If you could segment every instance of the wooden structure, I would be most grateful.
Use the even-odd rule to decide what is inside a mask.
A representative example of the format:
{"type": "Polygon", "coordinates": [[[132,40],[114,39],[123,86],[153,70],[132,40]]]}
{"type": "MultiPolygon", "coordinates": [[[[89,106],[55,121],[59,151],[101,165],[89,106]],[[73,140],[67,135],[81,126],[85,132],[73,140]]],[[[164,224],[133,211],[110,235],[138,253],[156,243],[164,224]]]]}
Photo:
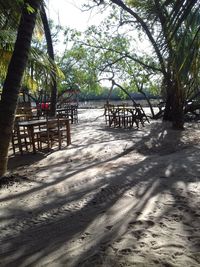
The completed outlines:
{"type": "Polygon", "coordinates": [[[134,124],[138,129],[140,124],[143,126],[146,121],[149,122],[149,120],[140,105],[139,105],[135,107],[128,107],[124,105],[119,105],[117,106],[109,104],[105,104],[107,105],[104,105],[104,114],[106,123],[109,127],[113,126],[114,127],[126,128],[130,128],[134,127],[134,124]]]}
{"type": "Polygon", "coordinates": [[[69,119],[65,118],[44,118],[46,119],[27,120],[15,122],[15,129],[13,132],[12,143],[14,155],[17,147],[22,155],[24,150],[28,151],[32,148],[33,153],[36,153],[36,151],[42,149],[42,143],[46,143],[48,150],[52,147],[53,143],[56,142],[59,144],[59,150],[61,147],[62,141],[66,141],[67,145],[71,144],[71,139],[69,119]]]}
{"type": "Polygon", "coordinates": [[[70,88],[64,91],[58,98],[58,103],[56,111],[57,116],[61,117],[65,117],[69,119],[72,124],[77,123],[78,123],[78,96],[80,92],[79,88],[76,85],[74,88],[70,88]]]}
{"type": "Polygon", "coordinates": [[[21,89],[20,92],[18,99],[18,103],[16,111],[16,118],[20,118],[22,120],[32,119],[32,118],[37,116],[37,112],[35,99],[33,99],[31,95],[27,92],[29,91],[25,89],[21,89]]]}
{"type": "Polygon", "coordinates": [[[66,106],[62,108],[58,108],[56,111],[58,117],[65,117],[69,119],[72,124],[77,123],[78,123],[78,106],[76,105],[69,105],[67,106],[66,106]]]}

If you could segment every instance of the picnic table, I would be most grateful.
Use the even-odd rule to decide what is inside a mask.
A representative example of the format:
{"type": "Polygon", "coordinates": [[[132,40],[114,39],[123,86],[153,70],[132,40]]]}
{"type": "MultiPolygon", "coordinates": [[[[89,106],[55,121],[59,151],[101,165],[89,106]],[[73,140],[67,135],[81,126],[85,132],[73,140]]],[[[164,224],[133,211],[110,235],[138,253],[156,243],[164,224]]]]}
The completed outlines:
{"type": "MultiPolygon", "coordinates": [[[[47,126],[47,123],[50,122],[55,122],[58,120],[65,123],[66,128],[67,140],[67,145],[70,145],[71,143],[71,137],[69,119],[67,118],[46,118],[44,119],[40,119],[23,121],[19,121],[17,124],[17,130],[19,134],[20,132],[20,127],[27,128],[27,132],[29,133],[30,142],[32,146],[33,150],[33,153],[36,153],[36,146],[35,144],[37,140],[37,138],[35,138],[38,132],[38,129],[42,126],[47,126]]],[[[19,148],[22,155],[22,148],[20,144],[20,138],[18,138],[19,144],[19,148]]]]}

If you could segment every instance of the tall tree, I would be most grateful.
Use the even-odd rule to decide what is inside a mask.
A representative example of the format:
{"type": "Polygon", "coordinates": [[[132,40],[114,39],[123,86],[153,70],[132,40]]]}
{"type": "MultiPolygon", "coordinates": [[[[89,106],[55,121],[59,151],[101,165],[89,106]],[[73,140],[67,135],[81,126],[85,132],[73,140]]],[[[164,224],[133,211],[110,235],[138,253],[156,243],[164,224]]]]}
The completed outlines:
{"type": "MultiPolygon", "coordinates": [[[[51,60],[54,62],[54,52],[50,29],[44,5],[41,5],[41,12],[40,12],[43,24],[46,40],[47,44],[47,48],[48,54],[51,60]]],[[[52,76],[51,93],[51,99],[50,114],[51,116],[55,116],[56,112],[57,94],[57,89],[56,74],[56,70],[52,72],[52,76]]]]}
{"type": "Polygon", "coordinates": [[[6,78],[4,83],[3,88],[0,105],[0,178],[4,175],[7,170],[8,152],[9,145],[11,138],[17,104],[18,97],[21,84],[28,57],[33,32],[36,20],[37,13],[43,0],[25,0],[24,2],[16,40],[13,53],[8,69],[6,78]]]}
{"type": "Polygon", "coordinates": [[[192,71],[196,65],[199,51],[199,41],[200,37],[199,32],[199,2],[196,0],[182,0],[168,1],[164,0],[160,1],[156,0],[124,0],[109,0],[111,1],[93,0],[98,5],[104,3],[112,3],[121,9],[119,20],[120,24],[129,24],[143,32],[148,38],[153,47],[154,53],[160,66],[161,72],[163,76],[163,82],[166,92],[166,100],[165,119],[172,119],[174,128],[179,129],[183,129],[183,109],[186,98],[186,90],[188,90],[188,84],[196,84],[193,79],[198,77],[197,73],[200,71],[195,71],[196,75],[194,76],[194,71],[192,71]],[[196,30],[194,32],[194,26],[196,30]]]}

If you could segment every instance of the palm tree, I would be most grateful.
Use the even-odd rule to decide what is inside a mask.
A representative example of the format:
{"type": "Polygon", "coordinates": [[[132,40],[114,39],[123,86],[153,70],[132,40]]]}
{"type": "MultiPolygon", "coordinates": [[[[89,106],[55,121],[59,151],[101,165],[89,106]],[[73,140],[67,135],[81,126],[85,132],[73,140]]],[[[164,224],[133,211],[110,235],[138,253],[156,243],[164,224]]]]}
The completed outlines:
{"type": "MultiPolygon", "coordinates": [[[[52,41],[50,29],[47,17],[44,6],[43,4],[41,7],[41,12],[40,12],[43,24],[46,40],[47,44],[47,48],[48,54],[51,60],[54,62],[54,53],[52,41]]],[[[57,90],[56,73],[56,69],[53,73],[52,71],[52,76],[51,93],[51,99],[50,114],[51,116],[55,116],[56,111],[57,95],[57,90]]]]}
{"type": "MultiPolygon", "coordinates": [[[[193,0],[179,1],[181,0],[171,1],[166,0],[160,1],[157,0],[135,1],[110,0],[114,4],[115,4],[131,15],[149,39],[152,45],[160,65],[167,97],[166,101],[166,105],[164,118],[173,120],[173,127],[177,129],[183,129],[183,108],[186,97],[186,90],[188,87],[188,82],[191,84],[190,77],[194,77],[191,73],[196,61],[196,57],[199,50],[199,27],[196,26],[196,33],[192,32],[190,25],[186,22],[191,14],[196,14],[192,18],[193,21],[196,16],[198,23],[199,8],[199,4],[197,0],[193,0]]],[[[100,1],[95,1],[99,4],[105,1],[98,0],[100,1]]]]}
{"type": "Polygon", "coordinates": [[[24,72],[28,58],[31,42],[33,32],[36,20],[37,13],[43,0],[25,0],[24,2],[17,34],[17,38],[15,44],[14,49],[10,63],[8,69],[6,78],[4,83],[3,88],[0,105],[0,178],[4,175],[7,170],[8,151],[9,145],[11,138],[14,121],[15,114],[19,92],[24,72]]]}
{"type": "MultiPolygon", "coordinates": [[[[62,74],[56,65],[54,61],[54,56],[53,49],[48,21],[46,15],[43,24],[40,17],[41,16],[37,16],[36,27],[34,37],[30,51],[27,65],[23,80],[23,85],[31,90],[37,94],[37,90],[41,88],[46,88],[49,92],[49,87],[52,87],[51,91],[55,91],[57,90],[56,86],[51,86],[55,84],[57,77],[61,79],[62,74]],[[43,46],[44,45],[37,45],[41,43],[41,34],[43,31],[44,28],[46,40],[48,35],[48,52],[47,54],[43,46]],[[38,44],[38,36],[40,40],[38,44]]],[[[13,52],[15,40],[16,38],[17,26],[19,23],[21,9],[19,4],[17,0],[13,1],[9,0],[7,5],[4,0],[0,0],[0,14],[1,12],[0,29],[0,82],[4,81],[6,76],[8,66],[13,52]],[[9,13],[9,20],[6,18],[9,13]]],[[[56,97],[52,97],[55,103],[50,106],[56,106],[56,97]]],[[[44,13],[40,11],[40,15],[44,13]]],[[[56,95],[56,93],[52,93],[52,95],[56,95]]]]}

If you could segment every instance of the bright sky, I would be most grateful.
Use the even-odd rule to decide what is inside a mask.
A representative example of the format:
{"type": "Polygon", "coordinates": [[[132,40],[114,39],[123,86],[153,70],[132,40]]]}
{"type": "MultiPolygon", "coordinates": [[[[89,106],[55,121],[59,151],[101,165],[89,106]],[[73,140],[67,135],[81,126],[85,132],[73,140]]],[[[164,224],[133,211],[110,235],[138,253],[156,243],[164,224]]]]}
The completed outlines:
{"type": "MultiPolygon", "coordinates": [[[[50,19],[53,19],[55,23],[62,26],[66,26],[72,28],[82,31],[86,30],[89,25],[93,25],[93,24],[97,25],[100,24],[103,19],[106,15],[104,11],[102,14],[98,7],[97,9],[93,9],[90,11],[81,11],[82,6],[83,4],[89,2],[86,0],[48,0],[47,3],[47,13],[50,19]]],[[[143,47],[144,51],[149,49],[149,43],[143,42],[145,43],[141,43],[138,39],[139,44],[138,47],[143,47]]],[[[61,41],[56,50],[62,53],[62,52],[64,48],[61,41]]]]}
{"type": "Polygon", "coordinates": [[[60,24],[62,26],[67,26],[71,28],[75,28],[82,31],[86,29],[88,25],[97,24],[100,22],[102,15],[100,14],[95,13],[93,9],[92,13],[91,11],[84,11],[84,12],[80,10],[82,5],[88,2],[85,0],[48,0],[48,4],[47,5],[48,9],[49,17],[54,20],[56,24],[60,24]]]}
{"type": "MultiPolygon", "coordinates": [[[[47,2],[48,14],[49,18],[53,19],[57,25],[66,26],[82,31],[86,30],[88,26],[93,24],[98,25],[100,24],[102,20],[106,17],[107,13],[105,10],[102,14],[99,8],[93,9],[89,11],[81,11],[82,6],[88,2],[88,0],[48,0],[47,2]]],[[[141,44],[141,41],[136,39],[134,40],[139,42],[138,43],[138,47],[144,51],[149,51],[150,50],[149,46],[149,42],[143,41],[141,44]]]]}

